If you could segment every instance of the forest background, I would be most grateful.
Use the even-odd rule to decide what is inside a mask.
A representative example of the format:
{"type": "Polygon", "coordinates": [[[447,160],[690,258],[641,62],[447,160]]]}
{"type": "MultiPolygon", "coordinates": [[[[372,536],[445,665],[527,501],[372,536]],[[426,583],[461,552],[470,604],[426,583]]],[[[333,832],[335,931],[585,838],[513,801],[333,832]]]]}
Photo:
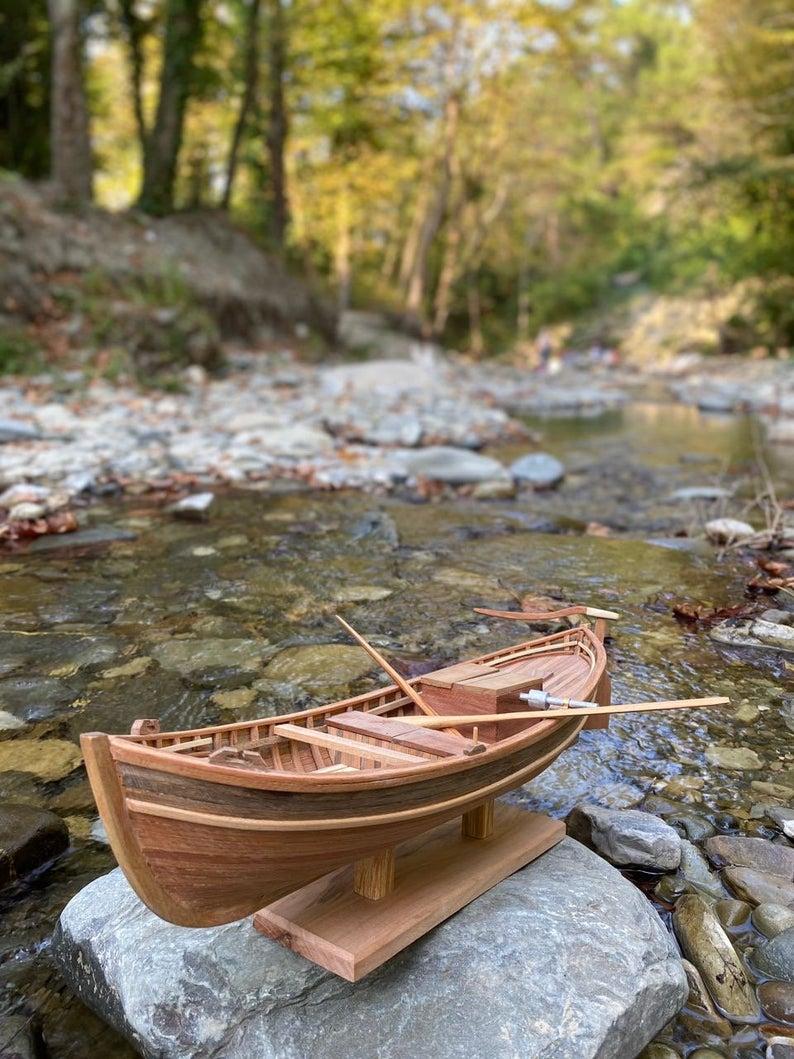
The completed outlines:
{"type": "Polygon", "coordinates": [[[161,216],[183,211],[222,212],[296,273],[319,285],[338,310],[376,307],[413,331],[476,354],[527,347],[541,328],[566,326],[572,341],[610,343],[615,322],[638,297],[731,299],[719,333],[718,352],[781,352],[794,344],[794,0],[346,0],[0,0],[0,168],[31,181],[47,181],[58,207],[88,217],[98,207],[161,216]]]}

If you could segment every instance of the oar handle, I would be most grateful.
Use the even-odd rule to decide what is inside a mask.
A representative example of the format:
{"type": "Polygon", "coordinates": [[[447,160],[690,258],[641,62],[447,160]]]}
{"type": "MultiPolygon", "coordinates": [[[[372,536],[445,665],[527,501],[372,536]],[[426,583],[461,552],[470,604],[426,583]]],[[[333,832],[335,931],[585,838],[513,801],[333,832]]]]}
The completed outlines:
{"type": "Polygon", "coordinates": [[[573,605],[552,611],[505,611],[478,607],[473,609],[476,613],[491,617],[509,620],[540,621],[553,620],[565,617],[581,615],[593,618],[607,620],[619,620],[620,616],[617,612],[581,605],[573,605]]]}

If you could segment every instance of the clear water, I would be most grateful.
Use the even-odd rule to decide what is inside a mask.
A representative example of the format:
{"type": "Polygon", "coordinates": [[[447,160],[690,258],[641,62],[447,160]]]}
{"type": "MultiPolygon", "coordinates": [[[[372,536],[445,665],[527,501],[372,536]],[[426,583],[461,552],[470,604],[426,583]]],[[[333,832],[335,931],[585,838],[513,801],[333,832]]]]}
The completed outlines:
{"type": "MultiPolygon", "coordinates": [[[[752,491],[737,475],[750,469],[756,455],[754,426],[747,418],[710,418],[680,406],[644,404],[594,419],[542,421],[543,447],[565,461],[571,473],[559,491],[494,503],[453,500],[424,504],[352,495],[304,493],[250,493],[218,497],[207,524],[176,523],[145,497],[89,509],[86,522],[125,528],[137,536],[105,547],[0,556],[0,707],[23,719],[26,727],[0,732],[0,739],[76,740],[81,730],[125,731],[138,716],[158,716],[165,727],[186,727],[300,708],[378,685],[376,674],[339,686],[268,682],[266,662],[282,646],[345,641],[332,616],[336,609],[405,668],[446,662],[522,639],[523,629],[474,615],[473,606],[512,607],[519,595],[532,592],[619,610],[610,652],[615,702],[724,693],[763,708],[753,725],[741,725],[724,711],[621,717],[605,732],[587,733],[557,764],[513,797],[559,816],[582,799],[622,807],[677,777],[694,782],[690,796],[709,809],[729,810],[744,819],[759,797],[750,783],[770,779],[794,786],[794,753],[780,707],[794,689],[794,656],[727,649],[672,618],[671,602],[682,597],[726,605],[742,601],[752,562],[734,557],[717,562],[712,550],[665,538],[702,520],[701,506],[669,503],[674,488],[719,481],[752,491]],[[142,675],[114,677],[105,674],[141,656],[156,658],[160,643],[177,640],[253,640],[262,647],[262,663],[254,673],[222,660],[185,674],[152,661],[142,675]],[[708,765],[703,752],[710,743],[753,748],[764,765],[754,772],[727,772],[708,765]],[[251,706],[229,714],[212,701],[215,691],[251,685],[259,690],[251,706]],[[392,593],[382,600],[339,604],[334,597],[371,595],[373,586],[392,593]],[[612,526],[612,537],[583,536],[579,528],[592,520],[612,526]]],[[[72,846],[49,871],[2,894],[4,925],[0,947],[0,1005],[39,1015],[52,1056],[130,1055],[129,1049],[64,991],[47,958],[47,939],[68,897],[114,863],[107,848],[88,837],[95,816],[83,771],[53,779],[10,770],[0,773],[0,798],[56,809],[71,820],[72,846]]],[[[788,471],[781,457],[765,456],[784,485],[788,471]]],[[[499,453],[507,458],[527,449],[520,446],[499,453]]]]}

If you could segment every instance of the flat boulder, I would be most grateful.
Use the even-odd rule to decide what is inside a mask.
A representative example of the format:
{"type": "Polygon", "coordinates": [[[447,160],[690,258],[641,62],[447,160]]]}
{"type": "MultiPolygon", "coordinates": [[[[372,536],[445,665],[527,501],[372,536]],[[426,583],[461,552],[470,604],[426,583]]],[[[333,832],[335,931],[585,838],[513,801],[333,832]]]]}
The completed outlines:
{"type": "Polygon", "coordinates": [[[217,928],[186,929],[161,922],[136,898],[118,869],[90,884],[66,905],[53,941],[53,954],[71,988],[149,1059],[276,1057],[294,1059],[321,1054],[327,1059],[369,1059],[376,1054],[395,1059],[509,1059],[541,1059],[624,1059],[639,1052],[682,1006],[687,994],[686,976],[663,924],[645,897],[602,859],[569,838],[541,858],[505,880],[356,985],[349,984],[256,933],[248,919],[217,928]]]}

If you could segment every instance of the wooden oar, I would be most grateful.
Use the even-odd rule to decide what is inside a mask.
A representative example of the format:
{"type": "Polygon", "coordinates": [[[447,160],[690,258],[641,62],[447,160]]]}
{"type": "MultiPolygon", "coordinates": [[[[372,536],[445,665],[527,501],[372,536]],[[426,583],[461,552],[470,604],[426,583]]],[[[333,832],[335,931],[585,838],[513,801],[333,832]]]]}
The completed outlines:
{"type": "Polygon", "coordinates": [[[573,717],[599,716],[638,712],[714,707],[729,704],[730,700],[726,697],[709,697],[707,698],[632,703],[590,708],[560,708],[544,710],[522,711],[497,714],[439,715],[425,717],[407,716],[399,718],[401,722],[429,728],[455,727],[527,720],[554,719],[573,717]]]}
{"type": "Polygon", "coordinates": [[[611,620],[619,620],[620,616],[617,612],[581,605],[573,605],[553,611],[546,612],[538,611],[506,611],[477,607],[473,608],[476,613],[491,617],[513,620],[541,621],[552,620],[570,616],[582,615],[598,619],[611,620]]]}
{"type": "MultiPolygon", "coordinates": [[[[425,714],[432,718],[436,716],[435,712],[423,699],[419,692],[403,678],[377,650],[373,647],[340,616],[336,613],[335,618],[345,629],[390,677],[403,693],[411,699],[419,708],[425,714]]],[[[447,725],[440,725],[439,727],[447,727],[447,725]]]]}

